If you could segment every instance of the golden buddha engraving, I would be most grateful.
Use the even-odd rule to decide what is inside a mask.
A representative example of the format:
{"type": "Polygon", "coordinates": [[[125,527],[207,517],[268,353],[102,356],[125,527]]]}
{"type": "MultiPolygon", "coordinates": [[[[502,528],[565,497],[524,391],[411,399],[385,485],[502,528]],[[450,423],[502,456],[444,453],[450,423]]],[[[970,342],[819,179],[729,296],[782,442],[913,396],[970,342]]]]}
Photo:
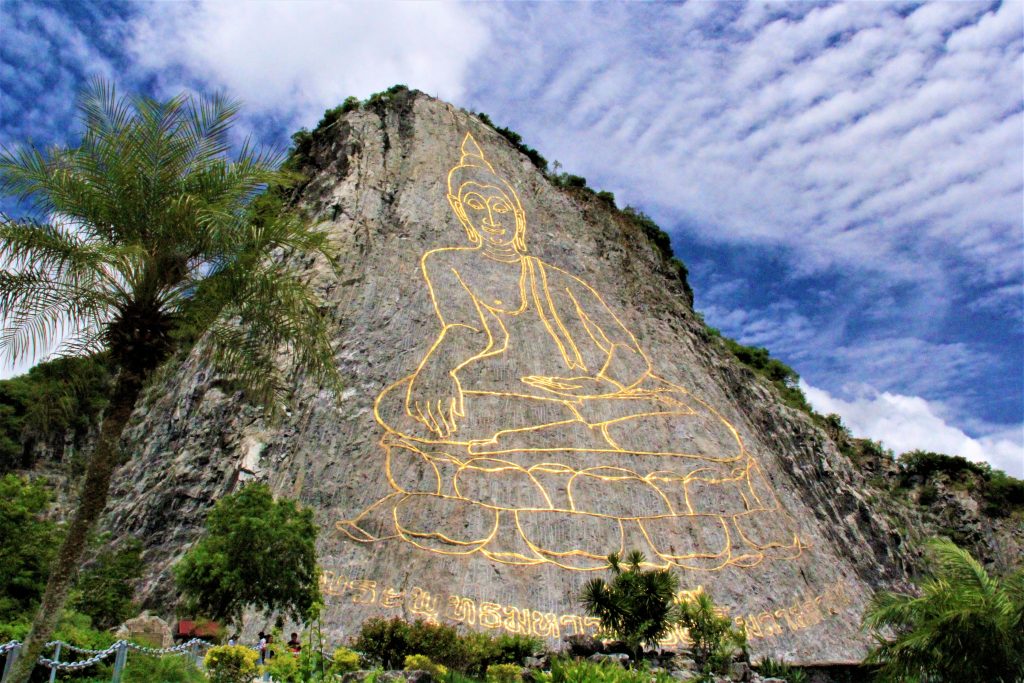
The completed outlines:
{"type": "Polygon", "coordinates": [[[547,563],[578,570],[603,568],[608,552],[642,546],[655,565],[714,570],[730,565],[754,566],[768,557],[795,558],[803,548],[754,459],[747,453],[737,431],[709,405],[655,373],[648,356],[598,292],[580,278],[528,254],[525,213],[515,188],[495,171],[470,133],[463,140],[460,160],[448,173],[448,202],[466,232],[467,244],[433,249],[421,256],[421,271],[441,328],[413,372],[388,387],[375,400],[374,415],[381,427],[386,476],[392,492],[337,528],[354,540],[368,543],[397,538],[431,552],[460,555],[479,553],[495,561],[524,565],[547,563]]]}

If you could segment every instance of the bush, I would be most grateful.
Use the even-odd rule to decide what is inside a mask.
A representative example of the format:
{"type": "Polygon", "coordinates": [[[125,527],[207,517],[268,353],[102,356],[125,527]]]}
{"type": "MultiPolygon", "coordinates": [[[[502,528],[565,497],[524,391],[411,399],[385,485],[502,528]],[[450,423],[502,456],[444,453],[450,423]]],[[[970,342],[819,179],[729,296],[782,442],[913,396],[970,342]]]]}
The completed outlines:
{"type": "Polygon", "coordinates": [[[338,647],[333,654],[333,662],[331,666],[331,672],[339,675],[360,669],[360,655],[356,652],[344,647],[338,647]]]}
{"type": "Polygon", "coordinates": [[[495,640],[498,651],[495,663],[509,663],[522,664],[525,658],[531,656],[543,650],[544,646],[542,641],[538,638],[516,634],[502,634],[495,640]]]}
{"type": "Polygon", "coordinates": [[[596,663],[585,660],[576,660],[557,658],[552,661],[550,671],[535,672],[534,677],[535,683],[677,683],[674,679],[665,672],[652,673],[644,670],[628,670],[613,662],[596,663]]]}
{"type": "Polygon", "coordinates": [[[486,679],[487,683],[521,683],[523,678],[520,666],[516,664],[507,663],[503,664],[493,664],[487,667],[486,672],[486,679]]]}
{"type": "Polygon", "coordinates": [[[460,665],[455,667],[473,677],[482,678],[488,666],[495,663],[513,661],[506,658],[513,655],[503,650],[498,646],[498,640],[488,634],[476,631],[470,631],[460,636],[462,651],[462,661],[460,665]]]}
{"type": "Polygon", "coordinates": [[[746,637],[745,633],[732,627],[732,621],[726,616],[719,614],[710,596],[704,591],[692,598],[678,604],[678,623],[687,630],[694,659],[705,673],[727,673],[731,659],[732,651],[738,647],[746,650],[746,637]]]}
{"type": "Polygon", "coordinates": [[[806,672],[801,669],[797,669],[781,660],[776,660],[768,657],[763,660],[755,667],[758,673],[764,677],[771,677],[784,679],[788,683],[807,683],[808,679],[806,672]]]}
{"type": "Polygon", "coordinates": [[[250,683],[258,673],[257,661],[258,655],[255,651],[245,646],[237,645],[233,646],[217,646],[210,648],[203,660],[211,683],[250,683]]]}
{"type": "Polygon", "coordinates": [[[417,654],[413,654],[405,656],[404,665],[404,670],[409,671],[417,670],[429,672],[436,680],[445,677],[449,671],[444,665],[436,663],[427,655],[417,654]]]}
{"type": "Polygon", "coordinates": [[[208,679],[193,663],[191,658],[187,656],[149,656],[135,653],[128,658],[122,679],[123,683],[203,683],[208,679]]]}
{"type": "Polygon", "coordinates": [[[274,645],[272,649],[273,655],[267,660],[264,668],[276,683],[302,683],[306,679],[301,675],[299,658],[279,645],[274,645]]]}
{"type": "Polygon", "coordinates": [[[464,651],[462,640],[454,627],[448,625],[429,623],[418,619],[410,625],[408,647],[408,654],[416,654],[425,655],[449,668],[464,668],[464,651]]]}

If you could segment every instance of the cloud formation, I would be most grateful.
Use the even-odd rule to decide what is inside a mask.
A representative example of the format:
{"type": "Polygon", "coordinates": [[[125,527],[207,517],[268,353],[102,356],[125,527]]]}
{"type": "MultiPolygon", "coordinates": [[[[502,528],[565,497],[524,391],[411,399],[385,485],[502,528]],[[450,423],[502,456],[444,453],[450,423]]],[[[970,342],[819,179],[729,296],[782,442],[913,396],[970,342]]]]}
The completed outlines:
{"type": "Polygon", "coordinates": [[[1019,4],[962,2],[909,6],[881,3],[822,5],[688,3],[670,8],[632,5],[580,7],[556,4],[506,10],[500,22],[509,35],[529,36],[530,47],[513,42],[474,72],[503,74],[501,91],[490,80],[473,95],[516,109],[514,101],[531,103],[518,111],[529,138],[573,169],[600,172],[602,180],[634,201],[657,204],[688,219],[688,227],[704,239],[786,245],[799,255],[799,264],[807,273],[852,264],[906,280],[932,279],[938,288],[954,276],[997,289],[1021,278],[1022,218],[1022,20],[1019,4]],[[514,62],[517,78],[502,66],[514,62]]]}
{"type": "Polygon", "coordinates": [[[314,0],[301,3],[279,2],[238,3],[222,2],[148,4],[131,26],[130,50],[137,67],[160,75],[163,86],[171,93],[197,82],[221,88],[242,99],[250,111],[283,116],[295,126],[315,124],[324,110],[352,95],[363,97],[399,82],[451,100],[461,99],[466,65],[482,47],[487,37],[486,28],[470,13],[454,5],[406,2],[342,3],[314,0]]]}
{"type": "Polygon", "coordinates": [[[959,455],[976,462],[986,462],[1012,476],[1024,479],[1024,424],[991,431],[974,438],[941,417],[941,409],[923,398],[890,393],[866,391],[852,400],[842,400],[821,389],[801,382],[801,387],[814,408],[823,414],[838,413],[854,435],[878,440],[897,454],[916,449],[959,455]]]}

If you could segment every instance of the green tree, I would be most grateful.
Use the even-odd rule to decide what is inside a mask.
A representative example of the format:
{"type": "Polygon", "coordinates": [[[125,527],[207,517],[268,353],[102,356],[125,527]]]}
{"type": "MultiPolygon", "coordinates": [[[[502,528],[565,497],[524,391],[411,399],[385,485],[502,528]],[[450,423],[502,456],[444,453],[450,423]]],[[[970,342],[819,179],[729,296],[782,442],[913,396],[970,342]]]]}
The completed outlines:
{"type": "Polygon", "coordinates": [[[1010,683],[1024,679],[1024,567],[1004,578],[993,577],[966,551],[944,538],[929,542],[931,573],[921,581],[919,595],[884,592],[876,593],[864,616],[864,626],[871,628],[877,644],[864,662],[878,666],[878,679],[884,681],[955,681],[959,683],[1010,683]],[[880,629],[890,629],[896,635],[890,638],[880,633],[880,629]]]}
{"type": "Polygon", "coordinates": [[[610,582],[597,578],[590,580],[583,588],[580,599],[587,613],[600,619],[602,627],[608,634],[625,642],[636,661],[645,645],[653,646],[668,633],[674,622],[674,602],[678,588],[678,579],[667,569],[643,569],[645,558],[640,551],[631,551],[624,563],[616,552],[607,557],[612,577],[610,582]]]}
{"type": "Polygon", "coordinates": [[[188,608],[211,618],[240,626],[244,609],[251,606],[268,614],[285,613],[295,620],[304,620],[312,607],[320,601],[319,572],[316,560],[315,542],[318,530],[311,509],[299,508],[295,502],[287,499],[274,500],[266,484],[255,483],[219,500],[206,519],[206,535],[175,566],[175,576],[188,608]]]}
{"type": "Polygon", "coordinates": [[[95,628],[104,630],[114,627],[136,614],[136,606],[133,600],[135,582],[143,572],[142,545],[138,539],[129,538],[118,547],[111,547],[109,535],[103,534],[96,542],[102,546],[79,575],[70,605],[75,610],[89,616],[95,628]]]}
{"type": "Polygon", "coordinates": [[[327,237],[290,213],[253,209],[254,200],[269,185],[288,182],[289,176],[275,170],[279,157],[244,148],[234,160],[228,158],[228,133],[239,106],[220,97],[198,99],[182,95],[165,102],[118,96],[112,87],[98,81],[80,99],[79,112],[85,135],[77,147],[40,150],[30,146],[0,150],[0,191],[20,197],[28,217],[0,216],[0,305],[4,315],[0,352],[12,361],[35,357],[63,336],[60,352],[74,355],[106,350],[115,378],[94,449],[88,458],[78,501],[12,680],[24,683],[63,608],[91,528],[106,504],[111,474],[122,458],[117,443],[147,380],[169,359],[201,337],[205,359],[213,369],[245,390],[248,400],[272,407],[287,398],[287,368],[274,361],[285,356],[311,379],[337,387],[339,381],[323,317],[311,287],[297,276],[287,255],[294,252],[327,254],[327,237]]]}
{"type": "Polygon", "coordinates": [[[50,504],[50,494],[38,480],[34,481],[11,474],[0,477],[0,529],[4,530],[4,541],[0,545],[0,621],[14,619],[31,609],[37,604],[46,586],[47,569],[54,554],[62,532],[57,524],[45,517],[50,504]]]}

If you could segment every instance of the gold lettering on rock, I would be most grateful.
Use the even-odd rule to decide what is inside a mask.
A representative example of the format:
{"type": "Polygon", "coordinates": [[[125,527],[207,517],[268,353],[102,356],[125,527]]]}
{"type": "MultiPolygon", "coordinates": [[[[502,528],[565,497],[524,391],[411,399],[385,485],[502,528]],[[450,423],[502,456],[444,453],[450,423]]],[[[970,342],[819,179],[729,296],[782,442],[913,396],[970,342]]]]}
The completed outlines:
{"type": "MultiPolygon", "coordinates": [[[[323,595],[364,606],[377,605],[386,609],[397,609],[405,606],[413,617],[437,624],[441,618],[447,621],[493,630],[548,639],[557,639],[564,635],[598,635],[601,631],[600,619],[573,614],[558,614],[486,601],[478,601],[467,596],[434,594],[421,587],[413,587],[408,592],[381,585],[375,580],[348,577],[326,569],[319,578],[323,595]]],[[[772,638],[789,631],[794,633],[813,627],[838,614],[853,602],[841,581],[827,586],[820,594],[812,597],[799,597],[784,607],[731,617],[735,626],[744,630],[750,640],[772,638]]],[[[668,648],[687,645],[691,642],[685,629],[674,628],[658,644],[668,648]]],[[[676,602],[694,598],[704,591],[702,586],[678,592],[676,602]]],[[[715,610],[721,616],[730,617],[728,608],[720,607],[715,610]]]]}

